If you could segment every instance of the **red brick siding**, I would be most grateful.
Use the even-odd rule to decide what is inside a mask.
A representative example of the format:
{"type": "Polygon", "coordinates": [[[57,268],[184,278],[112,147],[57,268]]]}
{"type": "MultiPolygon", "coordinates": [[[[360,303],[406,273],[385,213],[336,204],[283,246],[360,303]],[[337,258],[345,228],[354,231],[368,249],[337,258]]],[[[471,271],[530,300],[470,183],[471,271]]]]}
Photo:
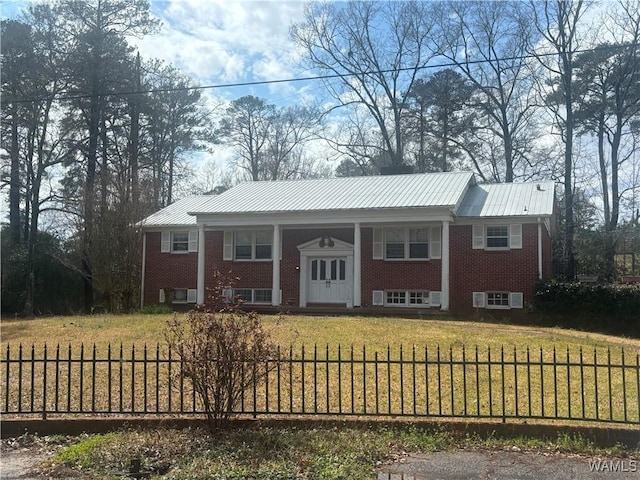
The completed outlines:
{"type": "MultiPolygon", "coordinates": [[[[472,250],[472,225],[451,225],[450,233],[450,310],[455,313],[468,313],[473,311],[472,300],[472,292],[499,291],[522,292],[525,304],[532,301],[536,281],[538,277],[538,242],[537,224],[522,224],[522,249],[500,251],[472,250]]],[[[548,256],[550,252],[550,238],[543,228],[543,249],[548,256]]]]}
{"type": "Polygon", "coordinates": [[[362,246],[362,306],[372,305],[372,291],[377,290],[393,289],[404,290],[426,290],[441,291],[441,260],[415,261],[395,261],[373,260],[373,228],[363,228],[361,232],[362,246]]]}
{"type": "MultiPolygon", "coordinates": [[[[524,302],[531,302],[538,273],[537,246],[537,224],[523,224],[523,249],[503,251],[472,250],[472,225],[451,225],[450,230],[450,307],[453,312],[462,314],[472,312],[472,292],[500,290],[524,293],[524,302]]],[[[373,228],[362,228],[362,305],[371,305],[373,290],[398,289],[441,290],[441,260],[419,261],[395,261],[373,260],[373,228]]],[[[164,287],[185,288],[197,288],[197,253],[180,254],[160,253],[161,234],[157,232],[147,232],[146,273],[144,300],[145,304],[157,304],[159,289],[164,287]]],[[[299,288],[300,278],[298,245],[322,236],[328,236],[353,244],[353,228],[333,229],[322,229],[285,229],[282,233],[281,287],[283,304],[298,305],[300,296],[299,288]]],[[[272,262],[251,262],[223,261],[223,231],[206,232],[205,285],[211,288],[215,269],[223,273],[230,272],[239,279],[237,288],[272,288],[272,262]]],[[[551,238],[543,227],[544,278],[551,278],[551,238]]]]}
{"type": "Polygon", "coordinates": [[[223,231],[216,231],[214,232],[206,232],[207,236],[205,264],[205,283],[208,288],[213,287],[213,273],[217,270],[222,274],[226,274],[230,272],[235,277],[240,278],[236,283],[236,288],[255,288],[268,289],[272,288],[272,261],[223,261],[223,231]]]}
{"type": "Polygon", "coordinates": [[[166,253],[161,253],[161,232],[146,232],[146,250],[145,269],[146,275],[144,289],[144,305],[159,304],[159,290],[166,287],[177,288],[186,288],[193,289],[197,288],[197,253],[182,253],[178,254],[166,253]]]}

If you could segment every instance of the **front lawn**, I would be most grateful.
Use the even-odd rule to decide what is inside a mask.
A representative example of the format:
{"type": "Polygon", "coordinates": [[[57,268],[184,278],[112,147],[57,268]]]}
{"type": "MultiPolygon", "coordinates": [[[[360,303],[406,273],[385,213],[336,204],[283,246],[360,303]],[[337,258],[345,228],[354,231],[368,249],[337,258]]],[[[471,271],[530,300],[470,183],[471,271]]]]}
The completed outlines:
{"type": "MultiPolygon", "coordinates": [[[[440,415],[457,417],[470,415],[484,416],[531,417],[586,419],[638,423],[638,379],[636,366],[640,349],[638,340],[552,328],[540,328],[472,322],[361,317],[264,316],[265,325],[280,346],[284,363],[243,400],[243,411],[309,413],[325,412],[440,415]]],[[[10,352],[11,380],[8,373],[0,375],[0,388],[8,393],[6,413],[27,412],[47,402],[49,411],[58,411],[58,404],[84,412],[95,402],[95,411],[112,411],[113,405],[135,412],[152,412],[183,401],[183,390],[176,391],[178,379],[166,363],[153,361],[167,355],[162,332],[169,315],[100,315],[12,321],[2,323],[3,356],[10,352]],[[29,360],[43,358],[43,342],[48,343],[48,378],[45,398],[43,363],[29,360]],[[54,367],[60,367],[61,385],[54,383],[54,367]],[[16,359],[24,359],[23,369],[16,365],[16,359]],[[33,396],[25,389],[33,383],[33,396]],[[148,356],[151,360],[143,366],[140,362],[148,356]],[[75,362],[82,357],[84,369],[75,362]],[[16,375],[23,378],[17,387],[16,375]]]]}
{"type": "MultiPolygon", "coordinates": [[[[401,344],[406,347],[415,346],[444,347],[454,346],[504,348],[511,351],[512,347],[549,350],[553,348],[576,350],[580,347],[587,349],[625,348],[632,355],[640,350],[640,340],[557,328],[532,327],[462,321],[409,319],[388,317],[322,316],[289,315],[281,317],[263,316],[265,323],[278,343],[285,349],[291,344],[298,347],[303,343],[307,346],[348,347],[352,345],[359,351],[365,344],[368,352],[385,351],[388,346],[396,350],[401,344]]],[[[31,320],[2,320],[1,333],[3,345],[9,343],[13,346],[21,343],[25,346],[49,344],[97,346],[102,351],[109,343],[114,347],[120,344],[141,346],[145,344],[152,346],[164,343],[163,330],[166,323],[171,317],[167,315],[95,315],[42,318],[31,320]]]]}

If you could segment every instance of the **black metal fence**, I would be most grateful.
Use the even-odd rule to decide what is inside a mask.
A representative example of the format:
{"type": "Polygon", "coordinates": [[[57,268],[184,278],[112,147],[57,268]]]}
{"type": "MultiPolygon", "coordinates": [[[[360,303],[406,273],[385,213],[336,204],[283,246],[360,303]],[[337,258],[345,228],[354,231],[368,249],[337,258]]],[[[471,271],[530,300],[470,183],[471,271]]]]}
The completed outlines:
{"type": "MultiPolygon", "coordinates": [[[[608,349],[505,349],[450,347],[415,347],[370,351],[365,348],[302,347],[279,352],[277,358],[261,364],[243,364],[242,369],[251,369],[254,380],[234,408],[237,413],[255,416],[276,415],[332,415],[512,419],[549,419],[640,424],[640,352],[608,349]]],[[[204,409],[188,378],[181,374],[184,366],[172,351],[164,346],[97,349],[80,347],[7,347],[0,362],[1,410],[3,414],[36,415],[131,415],[204,414],[204,409]]]]}

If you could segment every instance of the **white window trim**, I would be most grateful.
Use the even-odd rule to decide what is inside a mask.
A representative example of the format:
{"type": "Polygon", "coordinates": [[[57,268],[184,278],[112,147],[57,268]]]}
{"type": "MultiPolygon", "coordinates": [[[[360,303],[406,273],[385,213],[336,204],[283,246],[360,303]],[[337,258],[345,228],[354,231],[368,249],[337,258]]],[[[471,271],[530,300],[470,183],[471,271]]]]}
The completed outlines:
{"type": "Polygon", "coordinates": [[[431,230],[430,226],[409,226],[405,227],[386,227],[382,229],[383,239],[382,237],[383,260],[393,262],[397,261],[401,262],[414,261],[429,261],[432,259],[431,242],[431,230]],[[410,257],[410,246],[412,242],[410,240],[410,230],[417,230],[419,229],[423,229],[427,230],[427,244],[428,256],[425,258],[414,258],[410,257]],[[404,250],[404,258],[387,258],[387,239],[386,232],[389,230],[403,230],[404,250]]]}
{"type": "Polygon", "coordinates": [[[196,299],[197,291],[196,289],[192,289],[180,287],[178,288],[172,288],[172,294],[171,303],[174,304],[183,304],[196,303],[196,299]],[[173,297],[173,295],[176,290],[185,290],[186,292],[186,300],[184,301],[175,301],[173,297]]]}
{"type": "Polygon", "coordinates": [[[485,309],[491,309],[502,310],[511,309],[510,296],[510,292],[506,291],[486,291],[485,294],[485,309]],[[507,305],[489,305],[489,294],[506,294],[508,303],[507,305]]]}
{"type": "Polygon", "coordinates": [[[476,249],[488,251],[506,251],[522,249],[522,224],[496,223],[492,223],[488,224],[474,224],[472,227],[472,249],[476,249]],[[488,227],[506,227],[507,231],[507,247],[489,247],[488,242],[487,233],[488,227]]]}
{"type": "Polygon", "coordinates": [[[237,288],[232,291],[231,297],[236,297],[236,291],[241,290],[251,290],[251,300],[245,300],[243,304],[252,305],[272,305],[272,299],[267,301],[263,301],[259,302],[255,301],[256,295],[256,291],[261,290],[272,292],[272,288],[237,288]]]}
{"type": "Polygon", "coordinates": [[[194,253],[198,251],[198,230],[177,230],[175,231],[163,231],[161,234],[161,253],[168,253],[181,255],[182,254],[194,253]],[[185,242],[179,242],[187,244],[187,250],[175,250],[174,247],[175,241],[174,239],[176,234],[186,234],[187,238],[185,242]]]}
{"type": "Polygon", "coordinates": [[[492,291],[480,292],[473,292],[473,304],[474,308],[480,308],[492,310],[501,310],[520,309],[524,308],[523,293],[521,292],[515,292],[496,290],[490,290],[492,291]],[[493,293],[498,293],[507,294],[508,301],[508,305],[489,305],[489,294],[493,293]],[[477,304],[477,300],[482,302],[481,306],[477,304]],[[481,298],[476,297],[481,295],[481,298]]]}
{"type": "MultiPolygon", "coordinates": [[[[485,250],[492,251],[506,251],[511,249],[510,234],[509,236],[510,229],[508,224],[493,224],[484,226],[484,240],[485,250]],[[503,247],[492,247],[488,246],[488,241],[489,239],[488,234],[488,230],[490,227],[499,228],[506,228],[506,236],[507,246],[503,247]]],[[[501,236],[499,237],[490,237],[493,238],[506,238],[501,236]]]]}
{"type": "Polygon", "coordinates": [[[432,306],[431,301],[431,292],[428,290],[415,290],[393,289],[387,289],[383,291],[383,306],[388,307],[413,308],[429,308],[432,306]],[[387,294],[390,292],[400,292],[404,293],[405,297],[404,303],[389,303],[387,300],[387,294]],[[410,303],[410,294],[417,292],[421,292],[425,294],[425,298],[427,303],[419,304],[414,304],[410,303]]]}
{"type": "MultiPolygon", "coordinates": [[[[233,230],[232,233],[233,237],[232,246],[232,261],[237,262],[272,262],[274,257],[273,244],[273,236],[271,235],[271,241],[269,244],[271,247],[271,258],[255,258],[256,254],[256,241],[257,231],[270,231],[267,229],[255,229],[251,230],[233,230]],[[236,236],[237,232],[246,232],[251,231],[252,240],[251,247],[251,259],[240,259],[236,258],[236,245],[237,247],[236,236]]],[[[268,245],[266,244],[259,244],[262,245],[268,245]]],[[[269,233],[273,235],[273,232],[269,233]]]]}

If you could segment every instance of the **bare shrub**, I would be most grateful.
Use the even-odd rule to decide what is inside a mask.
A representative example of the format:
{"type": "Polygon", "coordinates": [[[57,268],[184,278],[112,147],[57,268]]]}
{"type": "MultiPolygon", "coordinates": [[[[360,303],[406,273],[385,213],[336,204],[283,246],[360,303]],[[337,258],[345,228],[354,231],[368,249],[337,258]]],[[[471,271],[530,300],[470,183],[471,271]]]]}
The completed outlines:
{"type": "Polygon", "coordinates": [[[227,289],[232,283],[222,275],[216,275],[216,286],[210,292],[212,310],[199,307],[183,315],[176,314],[166,325],[165,336],[172,351],[176,353],[183,365],[181,375],[191,383],[205,410],[210,426],[218,426],[220,422],[233,416],[244,392],[253,387],[254,383],[260,383],[271,369],[276,368],[278,360],[278,350],[257,313],[243,311],[238,302],[222,295],[223,289],[227,289]]]}

